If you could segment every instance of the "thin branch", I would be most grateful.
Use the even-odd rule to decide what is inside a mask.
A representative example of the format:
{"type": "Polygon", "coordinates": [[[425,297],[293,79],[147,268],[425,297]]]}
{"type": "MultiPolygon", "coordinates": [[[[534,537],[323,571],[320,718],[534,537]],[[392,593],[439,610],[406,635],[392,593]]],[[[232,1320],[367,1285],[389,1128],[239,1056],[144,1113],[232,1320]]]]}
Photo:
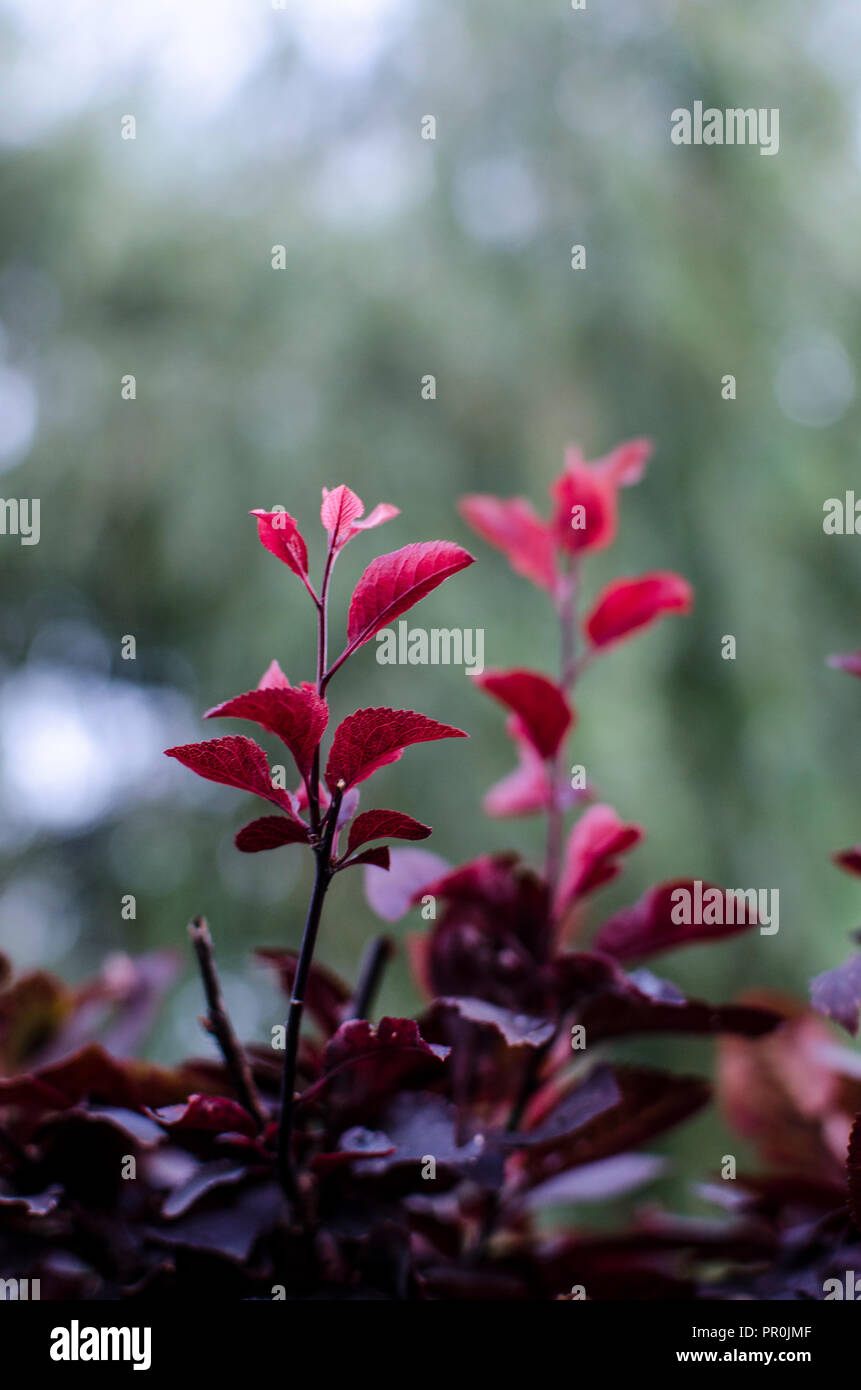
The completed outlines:
{"type": "Polygon", "coordinates": [[[349,1018],[364,1019],[368,1015],[381,980],[384,969],[394,953],[393,941],[385,935],[379,935],[369,942],[362,956],[355,993],[347,1014],[349,1018]]]}
{"type": "Polygon", "coordinates": [[[314,951],[325,895],[332,877],[331,853],[344,787],[342,782],[335,788],[325,822],[323,839],[314,851],[316,863],[315,880],[305,924],[287,1017],[278,1138],[278,1166],[281,1183],[288,1197],[295,1197],[297,1190],[290,1149],[293,1129],[295,1080],[305,989],[314,951]]]}
{"type": "Polygon", "coordinates": [[[188,931],[197,956],[208,1007],[208,1017],[204,1022],[218,1043],[241,1104],[255,1119],[260,1129],[264,1127],[266,1119],[252,1076],[247,1057],[236,1036],[226,1010],[215,963],[213,942],[205,918],[197,917],[189,924],[188,931]]]}

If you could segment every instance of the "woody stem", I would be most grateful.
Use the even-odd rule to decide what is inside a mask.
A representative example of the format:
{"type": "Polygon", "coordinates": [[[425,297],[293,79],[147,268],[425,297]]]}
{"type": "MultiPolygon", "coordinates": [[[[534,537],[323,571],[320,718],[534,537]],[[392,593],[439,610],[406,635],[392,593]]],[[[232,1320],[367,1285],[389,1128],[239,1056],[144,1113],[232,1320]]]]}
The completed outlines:
{"type": "Polygon", "coordinates": [[[316,863],[315,879],[305,924],[286,1022],[284,1063],[282,1073],[280,1116],[278,1134],[278,1172],[283,1189],[288,1197],[296,1197],[297,1189],[291,1154],[291,1145],[295,1105],[294,1096],[297,1059],[305,992],[315,947],[325,896],[332,877],[331,854],[344,787],[337,787],[334,792],[325,823],[323,837],[314,852],[316,863]]]}

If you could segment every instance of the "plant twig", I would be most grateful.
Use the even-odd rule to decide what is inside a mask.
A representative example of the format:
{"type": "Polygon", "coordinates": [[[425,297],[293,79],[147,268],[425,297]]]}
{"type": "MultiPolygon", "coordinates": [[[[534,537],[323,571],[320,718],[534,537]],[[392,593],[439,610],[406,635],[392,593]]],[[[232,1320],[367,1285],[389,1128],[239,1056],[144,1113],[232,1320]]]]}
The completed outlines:
{"type": "Polygon", "coordinates": [[[347,1017],[359,1019],[366,1018],[370,1009],[386,965],[394,953],[393,941],[388,937],[381,934],[371,940],[366,947],[361,960],[357,984],[347,1017]]]}
{"type": "Polygon", "coordinates": [[[267,1121],[252,1076],[247,1057],[236,1036],[225,1006],[215,963],[213,942],[205,918],[197,917],[189,924],[188,931],[197,956],[208,1007],[208,1017],[203,1021],[218,1043],[241,1104],[254,1118],[261,1130],[267,1121]]]}
{"type": "Polygon", "coordinates": [[[315,879],[305,924],[287,1017],[278,1140],[278,1168],[281,1184],[288,1197],[295,1198],[297,1190],[290,1152],[293,1126],[295,1078],[305,989],[314,951],[325,895],[332,878],[331,853],[344,787],[340,782],[334,791],[326,819],[322,840],[314,851],[316,863],[315,879]]]}

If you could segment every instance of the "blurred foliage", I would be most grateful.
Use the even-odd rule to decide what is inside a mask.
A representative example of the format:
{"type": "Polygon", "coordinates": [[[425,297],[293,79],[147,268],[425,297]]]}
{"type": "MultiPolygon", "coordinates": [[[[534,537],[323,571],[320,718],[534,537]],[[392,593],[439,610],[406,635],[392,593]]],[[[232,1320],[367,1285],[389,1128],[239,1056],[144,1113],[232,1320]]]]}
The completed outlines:
{"type": "MultiPolygon", "coordinates": [[[[56,636],[58,619],[99,635],[115,680],[182,690],[194,712],[252,685],[274,655],[294,681],[312,675],[313,617],[301,587],[257,545],[249,508],[287,505],[320,555],[319,488],[347,481],[365,500],[401,506],[396,522],[355,542],[340,563],[333,596],[336,632],[354,579],[377,550],[440,535],[469,545],[481,562],[424,603],[421,623],[486,628],[486,662],[556,669],[555,636],[540,595],[467,532],[454,507],[464,492],[526,493],[542,508],[565,443],[577,440],[593,458],[628,436],[649,434],[658,446],[644,484],[622,497],[620,540],[587,568],[590,591],[617,573],[676,568],[696,585],[697,609],[609,655],[583,678],[572,754],[624,818],[644,822],[649,838],[598,906],[621,906],[659,879],[687,873],[733,886],[780,888],[780,934],[739,939],[705,958],[695,950],[667,963],[680,983],[717,999],[759,980],[805,993],[807,976],[842,959],[858,911],[856,886],[829,866],[828,853],[859,837],[859,687],[823,665],[827,653],[861,645],[861,541],[822,535],[822,502],[854,485],[859,414],[850,364],[859,360],[857,74],[848,60],[850,7],[774,0],[568,6],[508,0],[429,1],[379,7],[377,45],[368,62],[338,62],[298,38],[289,10],[270,15],[254,66],[221,104],[202,113],[176,89],[167,105],[157,56],[128,65],[36,140],[7,142],[0,163],[0,313],[8,366],[30,376],[41,417],[32,451],[2,479],[5,492],[42,498],[41,544],[0,544],[2,657],[7,678],[34,656],[86,670],[90,647],[56,636]],[[780,151],[671,145],[669,112],[694,102],[780,108],[780,151]],[[826,365],[836,360],[850,380],[843,399],[826,365]],[[586,245],[587,270],[570,269],[571,244],[586,245]],[[124,113],[136,113],[137,140],[119,139],[124,113]],[[122,374],[136,375],[137,400],[120,399],[122,374]],[[721,636],[737,636],[737,660],[721,660],[721,636]],[[437,376],[437,400],[420,399],[423,374],[437,376]],[[737,376],[738,400],[721,399],[723,374],[737,376]],[[120,659],[123,635],[136,636],[137,661],[120,659]],[[436,116],[437,140],[419,138],[423,115],[436,116]],[[287,270],[270,268],[274,244],[287,246],[287,270]]],[[[298,943],[309,882],[293,850],[241,862],[230,841],[249,808],[220,789],[188,790],[188,773],[166,765],[157,795],[137,803],[133,784],[117,808],[66,835],[46,829],[9,841],[1,944],[15,951],[20,884],[52,878],[81,931],[62,969],[77,977],[106,951],[177,942],[193,913],[208,915],[238,1008],[257,1029],[274,1021],[246,952],[256,944],[298,943]],[[121,920],[120,897],[136,895],[137,920],[121,920]]],[[[454,861],[511,844],[536,853],[540,825],[484,821],[480,796],[512,763],[500,713],[456,669],[378,667],[368,647],[331,686],[335,716],[371,702],[413,706],[472,731],[468,746],[415,749],[375,783],[375,800],[433,823],[432,848],[454,861]]],[[[322,958],[349,973],[373,924],[356,876],[336,882],[320,942],[322,958]]],[[[382,994],[387,1011],[415,1005],[402,961],[382,994]]],[[[193,1038],[192,985],[170,1026],[193,1038]]],[[[26,42],[7,8],[10,65],[26,42]]],[[[195,717],[165,741],[209,732],[195,717]]],[[[174,1051],[169,1026],[151,1050],[174,1051]]]]}

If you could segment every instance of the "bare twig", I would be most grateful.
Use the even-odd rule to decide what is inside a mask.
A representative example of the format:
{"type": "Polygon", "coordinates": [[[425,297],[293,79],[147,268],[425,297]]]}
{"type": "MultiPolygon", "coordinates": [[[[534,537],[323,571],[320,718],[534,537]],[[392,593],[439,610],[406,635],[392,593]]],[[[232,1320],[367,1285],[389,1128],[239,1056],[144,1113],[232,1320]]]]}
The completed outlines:
{"type": "Polygon", "coordinates": [[[241,1104],[256,1120],[260,1129],[264,1127],[266,1119],[252,1076],[247,1057],[236,1036],[225,1007],[215,963],[213,942],[205,918],[197,917],[189,925],[188,932],[197,955],[208,1006],[208,1017],[204,1022],[218,1043],[241,1104]]]}
{"type": "Polygon", "coordinates": [[[394,946],[390,938],[384,935],[380,935],[370,940],[362,956],[355,993],[350,1005],[347,1017],[359,1019],[366,1018],[370,1009],[386,965],[394,953],[394,946]]]}

